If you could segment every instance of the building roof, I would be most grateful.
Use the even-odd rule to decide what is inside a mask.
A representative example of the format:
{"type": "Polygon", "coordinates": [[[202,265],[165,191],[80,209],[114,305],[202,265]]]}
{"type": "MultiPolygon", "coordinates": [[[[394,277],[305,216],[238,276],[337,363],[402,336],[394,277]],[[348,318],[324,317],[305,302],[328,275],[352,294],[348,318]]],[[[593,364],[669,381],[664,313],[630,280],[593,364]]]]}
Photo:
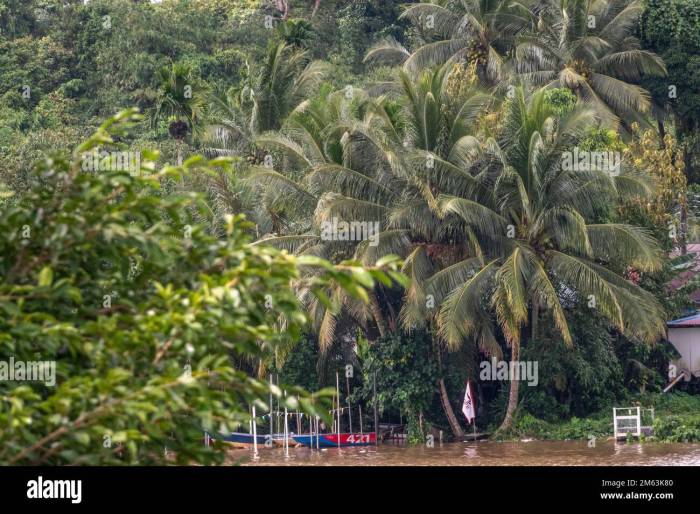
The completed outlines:
{"type": "Polygon", "coordinates": [[[700,327],[700,312],[695,313],[695,314],[667,322],[667,326],[670,328],[700,327]]]}

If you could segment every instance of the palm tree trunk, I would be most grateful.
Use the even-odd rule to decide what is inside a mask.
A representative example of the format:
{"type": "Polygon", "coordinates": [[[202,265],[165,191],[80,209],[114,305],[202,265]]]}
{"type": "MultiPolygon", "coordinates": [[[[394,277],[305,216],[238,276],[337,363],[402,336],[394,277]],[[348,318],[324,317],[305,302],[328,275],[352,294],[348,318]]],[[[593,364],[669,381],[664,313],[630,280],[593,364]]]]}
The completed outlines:
{"type": "MultiPolygon", "coordinates": [[[[464,436],[464,433],[456,417],[453,409],[451,405],[443,377],[440,377],[438,381],[441,402],[449,424],[455,438],[460,438],[464,436]]],[[[439,373],[442,374],[442,356],[439,348],[434,347],[439,373]]]]}
{"type": "Polygon", "coordinates": [[[658,133],[659,131],[660,147],[661,149],[665,149],[666,146],[665,142],[665,138],[666,132],[665,127],[663,121],[659,120],[657,123],[658,133]]]}
{"type": "MultiPolygon", "coordinates": [[[[498,432],[504,431],[508,431],[512,425],[514,413],[518,404],[519,388],[519,377],[510,376],[510,386],[509,399],[505,417],[501,425],[498,430],[498,432]]],[[[520,342],[521,341],[517,340],[513,342],[512,347],[511,362],[517,362],[519,358],[520,342]]]]}
{"type": "Polygon", "coordinates": [[[386,320],[383,313],[375,292],[370,292],[369,296],[370,302],[370,307],[371,311],[376,323],[381,338],[384,338],[387,333],[387,327],[386,320]]]}
{"type": "Polygon", "coordinates": [[[451,429],[454,436],[460,438],[464,436],[464,433],[457,419],[450,403],[445,384],[444,379],[440,378],[438,382],[440,390],[441,401],[451,429]]]}

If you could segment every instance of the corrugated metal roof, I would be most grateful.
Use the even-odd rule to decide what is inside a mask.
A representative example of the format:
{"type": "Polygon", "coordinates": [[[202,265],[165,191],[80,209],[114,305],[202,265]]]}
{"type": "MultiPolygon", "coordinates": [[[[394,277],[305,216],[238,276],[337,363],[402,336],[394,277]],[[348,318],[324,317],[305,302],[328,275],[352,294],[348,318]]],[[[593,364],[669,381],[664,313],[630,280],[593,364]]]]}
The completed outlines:
{"type": "Polygon", "coordinates": [[[683,327],[700,327],[700,313],[695,313],[695,314],[667,322],[667,327],[674,327],[678,328],[683,327]]]}

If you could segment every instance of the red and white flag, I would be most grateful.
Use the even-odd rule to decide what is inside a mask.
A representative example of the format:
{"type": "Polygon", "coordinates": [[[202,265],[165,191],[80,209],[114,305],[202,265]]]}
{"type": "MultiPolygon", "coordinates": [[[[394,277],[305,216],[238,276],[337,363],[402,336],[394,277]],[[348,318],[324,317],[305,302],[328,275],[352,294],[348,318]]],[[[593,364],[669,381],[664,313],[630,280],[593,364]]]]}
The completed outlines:
{"type": "Polygon", "coordinates": [[[476,408],[474,399],[473,388],[470,380],[468,380],[463,403],[462,411],[466,418],[468,423],[471,424],[474,420],[476,416],[476,408]]]}

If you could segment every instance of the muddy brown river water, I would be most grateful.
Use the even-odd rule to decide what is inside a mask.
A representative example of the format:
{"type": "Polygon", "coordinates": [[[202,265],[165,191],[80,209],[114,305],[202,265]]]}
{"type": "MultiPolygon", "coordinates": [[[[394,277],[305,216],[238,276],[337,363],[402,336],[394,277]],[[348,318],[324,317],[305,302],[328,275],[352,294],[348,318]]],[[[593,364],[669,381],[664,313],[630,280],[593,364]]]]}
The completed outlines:
{"type": "Polygon", "coordinates": [[[258,460],[252,460],[252,450],[230,450],[230,463],[257,466],[381,466],[385,465],[394,466],[608,466],[627,465],[642,466],[687,465],[700,466],[700,444],[666,443],[619,443],[609,440],[597,442],[594,448],[589,447],[587,441],[547,441],[493,442],[487,441],[437,444],[433,447],[382,444],[378,446],[313,450],[305,448],[289,448],[289,458],[285,457],[283,449],[261,449],[258,460]]]}

